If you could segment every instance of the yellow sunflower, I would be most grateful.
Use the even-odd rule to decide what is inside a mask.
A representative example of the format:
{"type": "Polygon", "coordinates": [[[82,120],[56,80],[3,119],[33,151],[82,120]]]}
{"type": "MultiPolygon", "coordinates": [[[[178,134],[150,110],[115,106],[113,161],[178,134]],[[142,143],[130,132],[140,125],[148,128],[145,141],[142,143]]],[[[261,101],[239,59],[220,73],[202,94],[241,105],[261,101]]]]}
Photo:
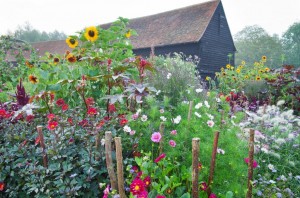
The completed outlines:
{"type": "Polygon", "coordinates": [[[132,31],[128,30],[125,35],[126,38],[130,38],[131,36],[131,32],[132,31]]]}
{"type": "Polygon", "coordinates": [[[71,37],[68,37],[66,40],[66,42],[70,48],[74,48],[78,45],[78,41],[75,39],[71,37]]]}
{"type": "Polygon", "coordinates": [[[230,69],[231,67],[230,63],[229,65],[228,63],[226,66],[227,69],[230,69]]]}
{"type": "Polygon", "coordinates": [[[269,72],[270,70],[267,66],[265,69],[265,72],[269,72]]]}
{"type": "Polygon", "coordinates": [[[267,58],[266,56],[262,56],[262,62],[266,62],[267,58]]]}
{"type": "Polygon", "coordinates": [[[243,60],[241,63],[243,66],[247,63],[243,60]]]}
{"type": "Polygon", "coordinates": [[[86,27],[84,35],[87,40],[93,42],[97,40],[98,36],[98,31],[96,27],[94,26],[92,26],[87,28],[86,27]]]}
{"type": "Polygon", "coordinates": [[[232,70],[235,68],[232,66],[229,68],[232,70]]]}
{"type": "Polygon", "coordinates": [[[236,72],[239,73],[242,71],[238,68],[237,70],[236,68],[236,72]]]}
{"type": "Polygon", "coordinates": [[[29,77],[28,78],[31,83],[36,84],[38,81],[37,77],[33,75],[29,75],[29,77]]]}
{"type": "Polygon", "coordinates": [[[261,79],[261,77],[260,76],[256,76],[256,81],[260,81],[261,79]]]}
{"type": "Polygon", "coordinates": [[[244,76],[245,79],[249,79],[249,76],[247,75],[244,76]]]}
{"type": "Polygon", "coordinates": [[[206,76],[205,80],[206,78],[206,81],[210,81],[208,80],[212,79],[208,76],[206,76]]]}
{"type": "Polygon", "coordinates": [[[222,76],[226,76],[226,72],[222,72],[222,76]]]}

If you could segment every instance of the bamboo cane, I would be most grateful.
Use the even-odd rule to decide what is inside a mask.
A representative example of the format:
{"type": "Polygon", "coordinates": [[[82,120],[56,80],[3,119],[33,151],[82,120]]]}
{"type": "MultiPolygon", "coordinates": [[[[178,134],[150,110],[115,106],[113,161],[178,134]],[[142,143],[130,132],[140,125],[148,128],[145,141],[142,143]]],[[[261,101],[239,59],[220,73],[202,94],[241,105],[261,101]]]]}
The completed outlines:
{"type": "Polygon", "coordinates": [[[159,129],[159,131],[161,135],[161,139],[159,143],[159,151],[161,155],[163,152],[163,144],[164,130],[165,126],[163,122],[161,122],[159,129]]]}
{"type": "Polygon", "coordinates": [[[252,196],[252,187],[253,171],[253,163],[254,159],[253,161],[254,151],[254,130],[252,129],[250,129],[249,146],[249,154],[248,158],[249,156],[248,173],[248,178],[247,189],[247,193],[246,198],[251,198],[252,196]]]}
{"type": "Polygon", "coordinates": [[[213,148],[211,160],[210,167],[210,171],[208,183],[207,195],[209,196],[211,193],[211,185],[213,182],[213,177],[215,166],[216,156],[217,152],[218,142],[220,132],[218,131],[216,132],[215,133],[213,145],[213,148]]]}

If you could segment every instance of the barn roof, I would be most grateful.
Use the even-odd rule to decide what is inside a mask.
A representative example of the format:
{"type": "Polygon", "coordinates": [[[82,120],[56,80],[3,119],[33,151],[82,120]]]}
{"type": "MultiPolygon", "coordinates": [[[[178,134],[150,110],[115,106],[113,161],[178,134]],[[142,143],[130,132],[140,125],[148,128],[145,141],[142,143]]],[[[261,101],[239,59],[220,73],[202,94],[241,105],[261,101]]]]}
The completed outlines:
{"type": "MultiPolygon", "coordinates": [[[[219,4],[220,0],[214,0],[206,2],[181,8],[161,13],[148,16],[130,19],[128,27],[135,30],[138,34],[138,36],[131,36],[131,42],[134,49],[146,48],[169,45],[184,43],[197,42],[200,40],[206,29],[216,9],[219,4]]],[[[38,50],[38,55],[43,55],[47,52],[55,54],[64,54],[66,50],[71,50],[66,43],[64,39],[57,41],[49,41],[32,43],[33,47],[38,50]]],[[[99,25],[104,28],[108,28],[111,23],[99,25]]]]}

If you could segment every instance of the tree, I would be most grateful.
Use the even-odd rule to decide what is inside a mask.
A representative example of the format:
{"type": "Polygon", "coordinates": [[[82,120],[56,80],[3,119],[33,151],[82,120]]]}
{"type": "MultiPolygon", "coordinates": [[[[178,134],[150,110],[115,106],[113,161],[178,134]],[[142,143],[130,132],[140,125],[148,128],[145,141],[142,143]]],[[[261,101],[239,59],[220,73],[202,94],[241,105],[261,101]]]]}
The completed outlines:
{"type": "Polygon", "coordinates": [[[283,52],[283,48],[279,36],[275,34],[271,36],[261,27],[255,25],[253,26],[247,26],[241,31],[237,33],[234,37],[235,41],[235,45],[237,49],[236,58],[236,64],[239,64],[243,60],[250,64],[260,60],[262,56],[267,56],[268,60],[268,67],[275,68],[282,65],[281,58],[283,52]]]}
{"type": "Polygon", "coordinates": [[[27,21],[24,26],[19,26],[17,30],[13,33],[11,34],[15,37],[14,38],[18,39],[32,43],[33,42],[45,41],[56,40],[64,40],[67,36],[62,32],[58,32],[57,30],[48,33],[44,31],[42,32],[33,28],[27,21]]]}
{"type": "Polygon", "coordinates": [[[288,28],[288,29],[283,35],[283,43],[285,55],[285,63],[288,64],[300,67],[300,22],[296,22],[288,28]]]}

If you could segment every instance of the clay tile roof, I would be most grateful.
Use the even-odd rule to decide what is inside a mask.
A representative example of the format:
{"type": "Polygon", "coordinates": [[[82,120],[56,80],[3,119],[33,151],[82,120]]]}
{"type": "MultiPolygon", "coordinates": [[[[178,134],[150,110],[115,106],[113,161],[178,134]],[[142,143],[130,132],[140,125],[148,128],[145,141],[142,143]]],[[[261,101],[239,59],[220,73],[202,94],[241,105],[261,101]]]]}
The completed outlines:
{"type": "Polygon", "coordinates": [[[197,42],[199,41],[206,29],[220,1],[218,0],[211,1],[186,7],[149,16],[131,19],[129,22],[129,27],[137,31],[138,35],[137,37],[132,37],[132,42],[134,49],[147,48],[153,46],[160,46],[176,44],[180,43],[197,42]]]}
{"type": "MultiPolygon", "coordinates": [[[[146,48],[168,45],[183,43],[196,42],[200,40],[206,29],[220,1],[221,0],[213,0],[210,1],[182,8],[144,17],[134,18],[129,20],[129,28],[136,30],[138,36],[131,37],[132,44],[134,49],[146,48]]],[[[52,41],[33,43],[32,46],[38,50],[39,55],[44,55],[46,51],[55,54],[64,54],[66,50],[71,50],[64,41],[60,40],[61,41],[52,41]]],[[[103,28],[108,28],[111,23],[100,25],[103,28]]]]}

